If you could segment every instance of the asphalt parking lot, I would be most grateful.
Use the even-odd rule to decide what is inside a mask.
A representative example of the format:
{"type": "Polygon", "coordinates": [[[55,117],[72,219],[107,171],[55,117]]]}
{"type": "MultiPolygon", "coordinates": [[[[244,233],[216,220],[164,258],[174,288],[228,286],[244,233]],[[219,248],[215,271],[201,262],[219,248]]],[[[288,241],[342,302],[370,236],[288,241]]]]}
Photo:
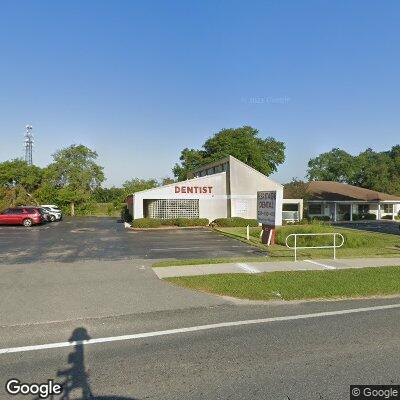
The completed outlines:
{"type": "Polygon", "coordinates": [[[0,264],[18,264],[38,262],[71,262],[91,260],[101,260],[105,261],[135,259],[168,259],[235,257],[262,255],[260,251],[243,243],[218,234],[208,229],[177,229],[142,231],[127,230],[116,218],[77,217],[67,218],[63,221],[27,228],[20,226],[0,226],[0,264]]]}
{"type": "Polygon", "coordinates": [[[335,225],[353,229],[364,230],[374,232],[378,232],[390,234],[395,234],[400,235],[400,222],[395,221],[386,220],[388,221],[380,221],[346,222],[336,223],[335,225]]]}

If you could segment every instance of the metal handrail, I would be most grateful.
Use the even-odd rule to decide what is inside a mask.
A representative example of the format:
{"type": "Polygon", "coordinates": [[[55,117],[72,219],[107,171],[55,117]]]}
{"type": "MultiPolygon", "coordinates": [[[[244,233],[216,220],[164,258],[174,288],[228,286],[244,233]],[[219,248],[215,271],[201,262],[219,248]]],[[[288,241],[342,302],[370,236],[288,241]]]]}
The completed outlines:
{"type": "Polygon", "coordinates": [[[335,233],[311,233],[293,234],[289,234],[286,238],[285,243],[287,248],[292,249],[294,249],[294,256],[296,262],[297,260],[297,250],[300,249],[319,249],[332,248],[333,250],[333,259],[336,259],[336,249],[342,247],[345,241],[345,240],[342,234],[334,232],[335,233]],[[333,238],[333,245],[321,246],[297,246],[297,237],[302,236],[327,236],[332,234],[333,238]],[[289,246],[288,241],[289,237],[291,237],[294,236],[294,248],[293,246],[289,246]],[[339,236],[342,240],[341,244],[339,245],[336,244],[336,236],[339,236]]]}

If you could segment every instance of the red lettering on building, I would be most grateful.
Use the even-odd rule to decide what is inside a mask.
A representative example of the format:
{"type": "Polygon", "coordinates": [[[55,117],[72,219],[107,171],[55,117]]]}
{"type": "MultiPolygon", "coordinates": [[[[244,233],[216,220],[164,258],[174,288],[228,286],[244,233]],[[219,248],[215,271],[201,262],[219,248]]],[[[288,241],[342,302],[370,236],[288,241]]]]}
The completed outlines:
{"type": "Polygon", "coordinates": [[[175,192],[176,194],[180,193],[185,194],[194,194],[192,193],[199,194],[212,194],[213,188],[212,186],[175,186],[175,192]]]}

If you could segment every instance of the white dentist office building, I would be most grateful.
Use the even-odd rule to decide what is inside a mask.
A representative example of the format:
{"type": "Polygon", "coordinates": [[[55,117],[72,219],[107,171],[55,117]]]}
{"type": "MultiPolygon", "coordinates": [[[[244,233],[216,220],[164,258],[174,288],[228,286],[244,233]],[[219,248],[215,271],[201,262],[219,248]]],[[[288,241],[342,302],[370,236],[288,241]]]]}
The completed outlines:
{"type": "MultiPolygon", "coordinates": [[[[187,180],[135,193],[127,197],[127,203],[129,211],[133,219],[144,218],[157,218],[162,219],[184,217],[189,218],[207,218],[210,222],[218,218],[234,217],[257,218],[257,191],[277,191],[277,198],[283,199],[283,186],[232,156],[228,157],[203,166],[194,172],[187,180]]],[[[293,211],[287,211],[282,214],[282,210],[276,210],[285,219],[301,219],[303,206],[302,200],[290,199],[288,207],[293,211]]]]}

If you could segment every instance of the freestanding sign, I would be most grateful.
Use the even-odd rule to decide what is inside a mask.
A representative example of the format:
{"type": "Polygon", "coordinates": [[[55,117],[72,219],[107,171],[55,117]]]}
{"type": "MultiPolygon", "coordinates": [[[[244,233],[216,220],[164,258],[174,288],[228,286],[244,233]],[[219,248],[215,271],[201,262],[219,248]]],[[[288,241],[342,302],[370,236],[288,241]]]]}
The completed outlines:
{"type": "Polygon", "coordinates": [[[259,223],[261,223],[263,228],[262,243],[267,244],[274,244],[275,234],[275,227],[282,225],[282,213],[283,191],[258,191],[257,194],[257,219],[259,223]]]}

